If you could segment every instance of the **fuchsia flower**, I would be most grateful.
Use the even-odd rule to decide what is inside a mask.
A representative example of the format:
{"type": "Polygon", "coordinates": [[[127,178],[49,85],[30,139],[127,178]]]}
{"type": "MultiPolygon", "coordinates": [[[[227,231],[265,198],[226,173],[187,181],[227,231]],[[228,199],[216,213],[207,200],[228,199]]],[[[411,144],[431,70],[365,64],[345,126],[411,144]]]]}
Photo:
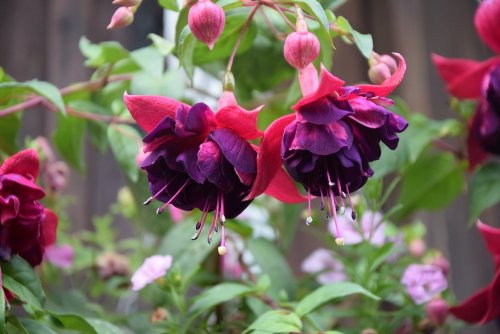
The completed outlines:
{"type": "MultiPolygon", "coordinates": [[[[379,158],[381,153],[380,146],[381,141],[391,149],[396,149],[399,140],[397,133],[404,131],[408,124],[404,118],[386,109],[393,101],[385,97],[396,88],[402,80],[406,67],[403,57],[395,53],[399,61],[398,70],[381,85],[367,85],[345,86],[343,81],[322,68],[319,84],[316,69],[311,64],[299,74],[300,82],[304,97],[293,107],[297,113],[284,116],[273,122],[265,132],[257,161],[257,177],[249,197],[254,197],[266,189],[268,183],[280,168],[282,162],[293,179],[301,183],[307,191],[309,202],[309,215],[307,222],[312,222],[310,201],[312,195],[321,197],[323,209],[326,200],[328,218],[333,216],[336,225],[336,207],[344,212],[344,198],[348,197],[350,202],[350,193],[361,188],[373,173],[368,163],[379,158]]],[[[343,244],[341,232],[336,228],[337,243],[343,244]]],[[[352,211],[353,220],[356,214],[352,211]]]]}
{"type": "Polygon", "coordinates": [[[461,304],[450,308],[450,312],[456,317],[469,323],[479,323],[483,324],[496,319],[500,317],[500,232],[500,228],[495,228],[478,221],[477,226],[482,235],[487,248],[492,255],[496,266],[496,272],[494,278],[490,284],[473,295],[461,304]]]}
{"type": "Polygon", "coordinates": [[[133,275],[131,279],[133,291],[138,291],[165,275],[172,264],[172,256],[168,255],[155,255],[145,259],[144,262],[133,275]]]}
{"type": "MultiPolygon", "coordinates": [[[[256,127],[257,115],[261,108],[252,111],[248,111],[238,106],[232,92],[224,92],[219,102],[218,110],[215,114],[207,105],[200,103],[191,106],[169,98],[158,96],[140,96],[124,95],[125,102],[134,119],[148,133],[144,139],[144,150],[150,154],[142,161],[141,168],[147,172],[152,196],[144,204],[148,204],[155,199],[166,203],[156,211],[159,215],[170,204],[183,210],[189,211],[195,208],[202,210],[202,215],[196,226],[197,231],[192,239],[197,239],[201,233],[209,212],[216,211],[207,238],[211,243],[212,232],[218,230],[218,223],[222,228],[222,238],[220,250],[224,254],[225,240],[224,222],[226,218],[235,218],[252,202],[247,197],[253,184],[257,171],[257,150],[247,141],[259,138],[262,133],[256,127]]],[[[285,202],[298,202],[304,199],[284,172],[276,174],[273,182],[265,189],[267,193],[285,202]]]]}
{"type": "Polygon", "coordinates": [[[411,264],[405,271],[401,280],[401,283],[405,285],[409,295],[415,303],[419,305],[430,301],[433,297],[446,290],[448,286],[446,278],[440,267],[431,265],[417,264],[411,264]]]}
{"type": "Polygon", "coordinates": [[[447,85],[448,93],[460,99],[477,99],[479,102],[477,110],[469,124],[468,149],[469,168],[472,170],[486,159],[489,153],[500,156],[500,22],[500,0],[485,0],[480,3],[474,18],[474,23],[479,36],[497,55],[484,61],[478,61],[467,59],[449,59],[433,54],[432,58],[440,75],[447,85]]]}
{"type": "Polygon", "coordinates": [[[33,266],[41,264],[46,247],[54,244],[56,239],[57,217],[52,211],[43,207],[39,201],[45,194],[41,187],[36,184],[39,171],[39,160],[36,150],[29,149],[20,152],[7,159],[0,167],[0,256],[2,260],[8,261],[12,254],[18,254],[33,266]]]}
{"type": "Polygon", "coordinates": [[[334,258],[331,250],[323,248],[320,248],[316,250],[303,261],[301,267],[302,271],[313,274],[319,274],[316,278],[319,284],[328,284],[347,280],[348,279],[342,263],[334,258]]]}
{"type": "Polygon", "coordinates": [[[218,5],[209,0],[199,0],[196,4],[191,7],[188,14],[188,24],[193,35],[199,40],[208,46],[211,51],[223,31],[225,23],[225,14],[223,9],[218,5]]]}

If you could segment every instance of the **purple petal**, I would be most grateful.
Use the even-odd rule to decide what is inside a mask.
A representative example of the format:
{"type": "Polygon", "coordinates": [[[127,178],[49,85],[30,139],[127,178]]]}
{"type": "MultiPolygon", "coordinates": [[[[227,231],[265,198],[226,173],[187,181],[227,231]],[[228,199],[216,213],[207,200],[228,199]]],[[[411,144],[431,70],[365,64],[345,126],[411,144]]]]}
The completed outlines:
{"type": "Polygon", "coordinates": [[[301,106],[298,112],[301,117],[306,121],[315,124],[321,124],[325,125],[332,122],[335,122],[354,112],[351,107],[347,101],[342,101],[334,100],[329,97],[323,97],[306,105],[301,106]]]}
{"type": "Polygon", "coordinates": [[[192,149],[189,149],[183,152],[177,157],[176,162],[182,163],[187,173],[190,177],[192,179],[196,182],[202,184],[205,180],[205,176],[203,172],[199,169],[197,165],[198,157],[198,151],[197,147],[192,149]]]}
{"type": "Polygon", "coordinates": [[[215,141],[219,146],[224,156],[231,164],[242,172],[254,174],[256,173],[256,161],[257,153],[248,142],[240,137],[231,130],[227,129],[216,129],[208,136],[215,141]]]}
{"type": "Polygon", "coordinates": [[[197,166],[201,173],[212,183],[216,185],[221,184],[224,176],[222,172],[222,153],[218,145],[214,142],[208,140],[201,145],[197,155],[197,166]]]}
{"type": "Polygon", "coordinates": [[[187,113],[185,109],[179,108],[176,117],[176,134],[181,137],[198,134],[205,134],[207,133],[216,126],[214,115],[213,111],[204,103],[197,103],[190,108],[187,113]]]}
{"type": "Polygon", "coordinates": [[[329,155],[334,153],[345,147],[349,147],[352,145],[353,137],[351,129],[349,125],[342,121],[338,121],[327,125],[317,125],[309,123],[298,123],[294,140],[290,148],[293,149],[301,149],[309,151],[314,154],[323,155],[329,155]]]}

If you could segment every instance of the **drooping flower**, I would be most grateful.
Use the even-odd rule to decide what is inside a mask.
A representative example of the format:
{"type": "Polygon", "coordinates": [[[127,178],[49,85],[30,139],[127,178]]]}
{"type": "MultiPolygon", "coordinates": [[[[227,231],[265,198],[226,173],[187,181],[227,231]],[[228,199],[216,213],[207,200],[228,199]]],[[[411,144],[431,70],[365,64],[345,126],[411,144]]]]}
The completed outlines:
{"type": "Polygon", "coordinates": [[[168,255],[155,255],[145,259],[144,262],[137,270],[133,275],[131,279],[133,291],[138,291],[165,275],[172,264],[172,256],[168,255]]]}
{"type": "Polygon", "coordinates": [[[488,157],[488,153],[500,155],[500,137],[498,133],[500,129],[500,106],[498,105],[500,74],[500,28],[498,21],[500,14],[500,0],[485,0],[480,2],[475,14],[474,23],[478,34],[485,44],[489,46],[497,55],[483,61],[478,61],[467,59],[450,59],[434,54],[432,59],[440,75],[447,85],[447,89],[450,94],[460,99],[475,99],[479,101],[476,113],[469,123],[468,150],[469,169],[472,170],[483,162],[488,157]],[[497,102],[490,102],[496,98],[497,102]]]}
{"type": "Polygon", "coordinates": [[[312,253],[301,263],[301,271],[312,274],[317,274],[316,279],[320,284],[327,284],[344,281],[348,280],[343,264],[341,262],[334,258],[331,250],[323,248],[319,248],[312,253]]]}
{"type": "Polygon", "coordinates": [[[288,35],[284,44],[284,57],[289,64],[299,70],[302,70],[318,57],[320,50],[320,43],[316,35],[308,31],[307,24],[302,14],[301,10],[299,10],[296,27],[296,31],[288,35]]]}
{"type": "Polygon", "coordinates": [[[495,265],[495,274],[493,279],[490,284],[473,295],[459,305],[454,306],[449,309],[451,314],[460,319],[469,323],[478,323],[483,324],[491,321],[500,318],[500,232],[500,228],[495,228],[478,221],[477,226],[483,238],[489,252],[492,254],[495,265]]]}
{"type": "MultiPolygon", "coordinates": [[[[260,107],[253,111],[248,111],[238,106],[232,92],[223,92],[216,114],[206,105],[200,102],[192,106],[161,96],[139,96],[125,95],[124,99],[127,107],[138,124],[148,133],[144,139],[144,150],[150,154],[142,161],[141,168],[147,172],[152,196],[144,204],[149,204],[155,199],[166,203],[156,211],[161,214],[169,204],[186,211],[198,208],[203,212],[196,226],[197,231],[191,239],[197,239],[201,233],[209,212],[215,212],[207,238],[211,243],[212,231],[217,232],[220,224],[222,231],[222,238],[220,252],[224,254],[225,244],[224,222],[226,218],[235,218],[252,202],[247,197],[254,181],[257,170],[256,161],[257,149],[247,141],[261,137],[261,133],[255,125],[260,107]]],[[[296,202],[304,200],[284,171],[276,174],[275,179],[266,190],[267,193],[285,202],[296,202]]]]}
{"type": "Polygon", "coordinates": [[[208,46],[211,51],[223,31],[225,23],[225,14],[223,9],[218,4],[214,3],[210,0],[199,0],[196,4],[191,7],[188,14],[188,24],[193,35],[199,40],[208,46]]]}
{"type": "Polygon", "coordinates": [[[39,159],[36,151],[32,149],[27,149],[16,154],[7,159],[0,167],[0,258],[9,261],[11,254],[18,254],[33,266],[41,264],[46,247],[51,245],[56,241],[57,216],[39,202],[45,194],[41,187],[36,184],[39,171],[39,159]]]}
{"type": "Polygon", "coordinates": [[[414,302],[419,305],[429,301],[435,296],[447,289],[448,285],[446,278],[441,269],[437,266],[422,264],[410,264],[405,271],[401,280],[401,283],[405,285],[407,292],[414,302]]]}
{"type": "MultiPolygon", "coordinates": [[[[327,217],[333,217],[337,225],[337,206],[341,214],[345,209],[344,199],[351,201],[350,194],[362,187],[373,172],[368,163],[379,159],[381,152],[380,145],[381,141],[391,149],[396,149],[399,140],[397,133],[404,131],[408,125],[404,118],[385,109],[393,102],[385,96],[393,91],[402,80],[406,67],[403,57],[398,54],[394,54],[399,60],[398,70],[381,85],[367,85],[345,86],[343,81],[322,68],[319,84],[316,69],[311,64],[298,75],[304,97],[294,106],[296,113],[284,116],[278,119],[269,126],[263,137],[257,163],[258,174],[249,198],[261,193],[283,163],[292,178],[301,183],[307,191],[309,202],[309,216],[306,222],[312,222],[310,201],[313,195],[321,197],[322,208],[327,207],[327,217]]],[[[336,233],[338,245],[344,243],[341,233],[337,228],[336,233]]],[[[354,220],[356,215],[353,209],[352,214],[354,220]]]]}
{"type": "MultiPolygon", "coordinates": [[[[364,212],[358,224],[355,220],[352,219],[352,209],[348,208],[345,214],[338,217],[337,222],[339,228],[342,232],[345,240],[345,244],[358,244],[366,240],[367,241],[374,245],[379,246],[383,245],[387,240],[384,230],[385,230],[385,225],[382,221],[383,217],[380,212],[372,212],[368,210],[364,212]]],[[[329,224],[328,227],[331,234],[335,235],[336,231],[335,224],[329,224]]]]}

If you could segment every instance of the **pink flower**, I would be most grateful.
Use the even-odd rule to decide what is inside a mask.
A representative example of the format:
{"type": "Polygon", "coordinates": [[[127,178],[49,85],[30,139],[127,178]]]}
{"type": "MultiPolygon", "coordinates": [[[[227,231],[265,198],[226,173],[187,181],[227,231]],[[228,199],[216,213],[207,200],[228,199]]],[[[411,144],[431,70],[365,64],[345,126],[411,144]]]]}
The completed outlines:
{"type": "MultiPolygon", "coordinates": [[[[383,245],[386,241],[385,232],[384,234],[385,225],[382,221],[383,217],[381,213],[377,212],[365,211],[359,223],[352,219],[352,211],[349,207],[344,215],[339,215],[337,218],[339,229],[342,230],[345,244],[358,244],[366,240],[372,244],[378,246],[383,245]]],[[[327,225],[331,234],[335,235],[336,231],[335,224],[331,223],[327,225]]]]}
{"type": "Polygon", "coordinates": [[[440,326],[444,323],[449,312],[448,305],[446,301],[440,298],[437,298],[430,301],[426,306],[426,314],[430,321],[435,325],[440,326]]]}
{"type": "Polygon", "coordinates": [[[156,255],[146,258],[144,262],[133,275],[131,279],[133,291],[139,291],[147,285],[164,276],[169,268],[171,267],[172,261],[172,256],[168,255],[156,255]]]}
{"type": "Polygon", "coordinates": [[[63,269],[67,269],[71,267],[73,263],[74,255],[74,251],[72,247],[66,243],[62,245],[52,245],[46,248],[45,252],[45,256],[47,260],[55,266],[63,269]]]}
{"type": "Polygon", "coordinates": [[[419,305],[429,301],[435,296],[447,289],[448,285],[446,278],[442,271],[439,267],[431,265],[415,264],[411,264],[405,271],[402,278],[401,283],[405,285],[409,295],[415,303],[419,305]]]}
{"type": "Polygon", "coordinates": [[[320,284],[328,284],[348,280],[342,263],[334,258],[331,251],[327,249],[323,248],[319,248],[303,261],[301,267],[302,271],[313,274],[319,274],[316,278],[320,284]]]}
{"type": "Polygon", "coordinates": [[[188,17],[188,23],[192,33],[199,40],[208,46],[211,51],[223,31],[225,23],[225,14],[223,9],[218,5],[208,0],[200,0],[189,10],[188,17]]]}

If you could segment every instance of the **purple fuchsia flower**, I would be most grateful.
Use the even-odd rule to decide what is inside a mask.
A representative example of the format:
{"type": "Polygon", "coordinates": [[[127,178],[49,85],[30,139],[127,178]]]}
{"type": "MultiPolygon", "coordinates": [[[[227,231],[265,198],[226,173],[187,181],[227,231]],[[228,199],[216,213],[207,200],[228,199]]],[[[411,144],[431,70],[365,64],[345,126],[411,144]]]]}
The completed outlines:
{"type": "Polygon", "coordinates": [[[319,284],[328,284],[347,280],[348,279],[342,263],[333,257],[331,250],[323,248],[319,248],[312,253],[302,262],[301,267],[302,271],[311,274],[318,274],[316,278],[319,284]]]}
{"type": "Polygon", "coordinates": [[[168,255],[155,255],[145,259],[143,263],[137,270],[133,275],[131,279],[133,291],[138,291],[157,280],[165,275],[172,264],[172,256],[168,255]]]}
{"type": "Polygon", "coordinates": [[[39,173],[39,161],[37,152],[31,148],[17,153],[4,161],[0,168],[0,256],[2,260],[8,261],[13,253],[22,257],[34,267],[42,262],[46,247],[55,243],[56,239],[57,217],[51,210],[47,209],[39,202],[45,195],[43,189],[35,183],[39,173]]]}
{"type": "MultiPolygon", "coordinates": [[[[252,202],[247,197],[253,184],[257,171],[257,149],[247,141],[259,138],[263,134],[256,127],[257,115],[261,108],[250,112],[237,105],[233,92],[225,91],[219,102],[218,110],[215,114],[206,104],[198,103],[192,106],[162,96],[141,96],[125,95],[124,100],[132,116],[142,128],[148,132],[144,139],[144,151],[149,153],[140,166],[147,174],[152,196],[143,204],[150,204],[155,198],[165,204],[156,210],[159,215],[170,204],[180,209],[188,211],[198,208],[202,211],[201,217],[196,226],[197,232],[192,236],[193,241],[199,237],[209,213],[214,211],[214,215],[207,238],[210,244],[213,231],[217,232],[220,224],[222,231],[222,241],[218,251],[225,254],[225,234],[224,223],[226,218],[235,218],[252,202]]],[[[265,192],[285,202],[291,203],[304,201],[293,183],[284,172],[278,173],[265,192]]]]}
{"type": "Polygon", "coordinates": [[[414,302],[419,305],[428,302],[435,296],[447,289],[448,285],[445,275],[439,267],[431,265],[419,264],[410,264],[405,271],[401,280],[401,283],[405,285],[407,292],[414,302]]]}
{"type": "MultiPolygon", "coordinates": [[[[384,232],[385,228],[385,224],[382,222],[383,216],[380,212],[373,212],[368,210],[364,212],[360,220],[359,224],[354,220],[352,218],[352,209],[348,208],[345,215],[338,216],[337,223],[339,228],[342,232],[345,240],[345,244],[358,244],[366,240],[367,241],[374,245],[379,246],[383,245],[387,240],[384,232]]],[[[328,227],[331,234],[335,235],[336,231],[335,224],[329,224],[328,227]]]]}
{"type": "MultiPolygon", "coordinates": [[[[408,124],[404,118],[385,109],[394,103],[385,97],[396,88],[403,78],[406,67],[404,59],[401,55],[394,53],[400,62],[394,74],[380,85],[343,86],[345,82],[334,76],[323,67],[319,83],[316,69],[311,64],[298,74],[304,97],[293,107],[297,113],[281,117],[271,124],[265,132],[257,160],[258,173],[249,198],[256,196],[266,189],[268,183],[283,163],[291,177],[302,184],[308,193],[309,214],[306,222],[311,224],[311,196],[321,196],[322,209],[327,208],[327,218],[332,217],[337,227],[337,207],[342,214],[345,210],[344,198],[351,202],[350,194],[362,187],[373,173],[368,163],[377,159],[381,156],[380,141],[393,150],[397,147],[399,139],[397,134],[405,130],[408,124]]],[[[340,230],[336,227],[337,244],[342,244],[344,240],[340,230]]],[[[351,217],[356,218],[354,209],[351,217]]]]}
{"type": "Polygon", "coordinates": [[[497,54],[483,61],[477,61],[469,59],[450,59],[434,54],[432,58],[440,76],[447,85],[447,89],[449,93],[459,99],[476,99],[479,103],[476,111],[469,123],[469,131],[467,143],[468,151],[469,169],[472,170],[486,160],[489,154],[500,155],[500,49],[500,27],[499,23],[500,11],[500,0],[485,0],[480,2],[475,14],[474,21],[475,27],[479,36],[487,46],[497,54]]]}

